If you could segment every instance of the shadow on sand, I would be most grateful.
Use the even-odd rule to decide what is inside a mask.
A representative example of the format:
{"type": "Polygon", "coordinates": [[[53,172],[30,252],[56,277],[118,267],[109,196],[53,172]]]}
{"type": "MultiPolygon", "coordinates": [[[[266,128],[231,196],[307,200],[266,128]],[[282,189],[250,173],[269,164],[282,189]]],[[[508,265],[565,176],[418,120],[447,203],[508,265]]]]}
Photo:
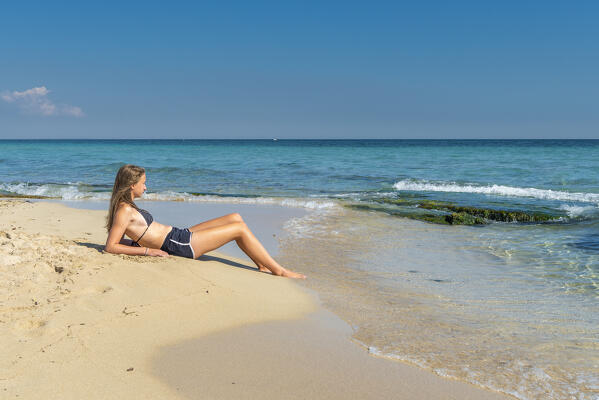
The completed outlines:
{"type": "Polygon", "coordinates": [[[81,246],[87,247],[88,248],[97,250],[99,253],[103,253],[104,251],[104,245],[97,244],[95,243],[83,242],[79,241],[75,241],[75,243],[81,246]]]}
{"type": "Polygon", "coordinates": [[[257,267],[253,267],[243,264],[234,261],[219,257],[207,255],[203,255],[199,257],[198,256],[197,260],[202,261],[215,261],[231,266],[244,269],[250,270],[257,271],[257,267]]]}

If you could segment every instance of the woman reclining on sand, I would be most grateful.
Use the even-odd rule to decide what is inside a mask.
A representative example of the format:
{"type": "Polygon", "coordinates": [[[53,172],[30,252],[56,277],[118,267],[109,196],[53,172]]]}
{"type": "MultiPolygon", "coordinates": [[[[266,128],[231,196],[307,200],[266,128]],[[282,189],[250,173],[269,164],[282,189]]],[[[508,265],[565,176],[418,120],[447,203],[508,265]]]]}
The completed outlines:
{"type": "Polygon", "coordinates": [[[235,213],[210,220],[185,229],[176,228],[153,221],[153,217],[145,210],[139,209],[133,200],[142,196],[146,189],[146,177],[144,168],[128,164],[121,167],[116,176],[109,207],[106,226],[108,233],[105,249],[109,253],[133,255],[161,256],[176,255],[194,259],[231,241],[235,240],[240,249],[250,257],[261,272],[270,272],[275,275],[293,278],[305,278],[305,276],[285,269],[272,258],[246,225],[239,214],[235,213]],[[124,239],[124,234],[137,240],[124,239]]]}

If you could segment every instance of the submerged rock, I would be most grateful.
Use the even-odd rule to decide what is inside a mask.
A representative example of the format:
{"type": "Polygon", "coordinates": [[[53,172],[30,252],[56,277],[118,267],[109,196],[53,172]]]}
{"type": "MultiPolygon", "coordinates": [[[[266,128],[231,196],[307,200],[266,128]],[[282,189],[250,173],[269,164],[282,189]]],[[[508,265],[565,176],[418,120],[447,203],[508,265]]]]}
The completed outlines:
{"type": "Polygon", "coordinates": [[[382,199],[375,199],[374,201],[381,204],[388,204],[404,207],[402,208],[391,208],[383,206],[360,204],[355,204],[347,205],[351,208],[356,209],[378,211],[384,212],[388,214],[440,224],[459,225],[478,225],[487,224],[493,222],[513,222],[530,223],[547,222],[558,218],[561,216],[545,213],[483,208],[468,206],[460,206],[447,202],[419,199],[391,199],[386,198],[382,199]],[[423,210],[433,211],[431,212],[424,212],[423,210]]]}
{"type": "Polygon", "coordinates": [[[464,212],[455,212],[445,217],[445,218],[448,223],[454,225],[480,225],[486,223],[484,219],[464,212]]]}

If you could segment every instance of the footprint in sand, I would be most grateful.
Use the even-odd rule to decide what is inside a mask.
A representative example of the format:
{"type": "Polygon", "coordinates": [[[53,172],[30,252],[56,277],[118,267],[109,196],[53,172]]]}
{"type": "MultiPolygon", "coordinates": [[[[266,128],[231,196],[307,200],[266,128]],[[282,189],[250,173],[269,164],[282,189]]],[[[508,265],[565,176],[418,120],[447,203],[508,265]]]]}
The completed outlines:
{"type": "Polygon", "coordinates": [[[110,286],[105,285],[102,285],[98,286],[92,286],[84,288],[80,291],[77,292],[77,294],[91,294],[106,293],[111,291],[114,289],[110,286]]]}
{"type": "Polygon", "coordinates": [[[41,333],[41,329],[46,325],[47,321],[39,319],[34,318],[30,319],[25,319],[19,320],[14,323],[13,327],[15,332],[20,333],[41,333]]]}

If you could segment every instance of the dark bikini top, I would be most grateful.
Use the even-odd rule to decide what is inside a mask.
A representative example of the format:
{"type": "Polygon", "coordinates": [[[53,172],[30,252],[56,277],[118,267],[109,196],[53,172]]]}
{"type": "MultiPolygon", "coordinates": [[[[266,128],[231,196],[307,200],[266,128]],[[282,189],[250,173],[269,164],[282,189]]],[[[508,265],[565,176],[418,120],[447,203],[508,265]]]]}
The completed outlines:
{"type": "Polygon", "coordinates": [[[145,234],[149,228],[149,227],[153,221],[153,217],[152,216],[148,211],[141,209],[137,209],[137,210],[143,217],[148,225],[146,229],[138,239],[132,242],[133,245],[139,246],[139,242],[145,234]]]}

